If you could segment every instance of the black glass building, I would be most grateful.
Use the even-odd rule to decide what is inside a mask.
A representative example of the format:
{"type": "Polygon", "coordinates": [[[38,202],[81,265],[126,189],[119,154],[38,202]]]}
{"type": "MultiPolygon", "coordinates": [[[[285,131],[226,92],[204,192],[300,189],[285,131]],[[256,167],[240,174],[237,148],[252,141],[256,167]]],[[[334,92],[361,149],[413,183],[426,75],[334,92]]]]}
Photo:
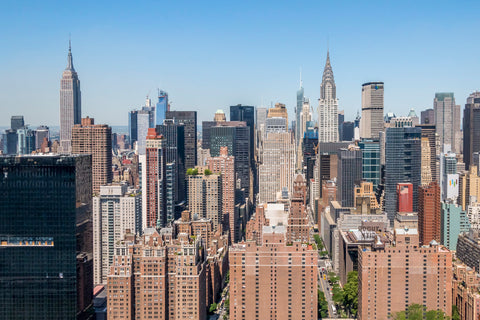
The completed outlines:
{"type": "Polygon", "coordinates": [[[185,168],[194,168],[197,163],[197,111],[166,111],[166,119],[173,119],[175,123],[184,126],[184,132],[185,140],[184,138],[185,160],[185,168]]]}
{"type": "Polygon", "coordinates": [[[92,179],[90,155],[67,156],[0,156],[0,319],[85,319],[86,310],[91,305],[93,286],[92,223],[91,216],[92,179]]]}
{"type": "Polygon", "coordinates": [[[417,127],[402,127],[398,128],[387,128],[386,133],[386,139],[385,156],[386,160],[385,169],[385,203],[384,208],[392,226],[397,210],[397,193],[396,191],[398,183],[412,183],[413,187],[413,211],[417,213],[418,203],[418,187],[420,186],[421,178],[421,128],[417,127]]]}

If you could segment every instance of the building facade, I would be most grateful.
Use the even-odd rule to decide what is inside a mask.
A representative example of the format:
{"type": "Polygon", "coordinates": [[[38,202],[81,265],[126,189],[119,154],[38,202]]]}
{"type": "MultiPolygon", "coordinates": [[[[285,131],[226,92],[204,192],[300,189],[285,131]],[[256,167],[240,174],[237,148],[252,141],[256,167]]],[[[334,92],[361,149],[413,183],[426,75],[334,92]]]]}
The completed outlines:
{"type": "Polygon", "coordinates": [[[385,202],[384,209],[392,223],[395,217],[398,202],[397,198],[396,189],[398,183],[412,183],[413,187],[413,211],[417,213],[418,207],[418,190],[421,180],[421,128],[404,127],[402,128],[387,128],[386,133],[386,141],[385,154],[386,158],[385,173],[385,202]]]}
{"type": "Polygon", "coordinates": [[[463,157],[466,169],[468,169],[473,159],[472,154],[480,151],[480,126],[478,125],[480,122],[480,92],[476,91],[467,98],[467,102],[465,106],[463,117],[463,157]]]}
{"type": "Polygon", "coordinates": [[[360,137],[368,139],[379,139],[379,132],[384,131],[384,82],[370,82],[362,84],[362,114],[360,122],[360,137]]]}
{"type": "Polygon", "coordinates": [[[306,245],[299,241],[287,246],[286,239],[285,227],[281,226],[274,227],[264,226],[261,230],[263,235],[261,244],[251,241],[236,244],[230,248],[230,319],[279,319],[317,319],[318,308],[317,303],[318,276],[317,263],[318,255],[317,250],[310,245],[306,245]]]}
{"type": "Polygon", "coordinates": [[[424,245],[428,244],[433,240],[434,240],[440,243],[442,238],[441,217],[441,211],[440,188],[439,184],[435,181],[432,181],[429,185],[420,187],[418,197],[418,227],[420,243],[424,245]]]}
{"type": "Polygon", "coordinates": [[[395,229],[395,245],[387,245],[379,241],[372,247],[365,246],[358,251],[359,286],[358,309],[358,320],[375,319],[387,319],[397,312],[403,311],[413,304],[418,304],[426,306],[427,310],[440,310],[449,315],[451,314],[452,292],[451,286],[452,272],[452,254],[448,249],[436,243],[420,247],[417,230],[413,229],[395,229]]]}
{"type": "Polygon", "coordinates": [[[94,264],[94,283],[97,285],[107,283],[107,278],[114,256],[115,243],[123,239],[127,230],[138,234],[142,233],[141,197],[138,190],[131,189],[129,190],[126,184],[111,185],[101,186],[99,195],[93,198],[93,242],[94,264]]]}
{"type": "Polygon", "coordinates": [[[82,319],[85,310],[91,305],[93,288],[92,222],[91,200],[92,190],[91,155],[66,156],[62,155],[50,155],[46,156],[0,156],[0,191],[2,195],[0,202],[0,278],[0,319],[78,319],[82,319]]]}
{"type": "Polygon", "coordinates": [[[285,187],[290,192],[292,191],[295,168],[295,147],[294,140],[291,133],[287,132],[272,132],[267,134],[263,147],[263,162],[259,166],[259,190],[258,199],[259,203],[265,203],[275,201],[277,192],[279,192],[285,187]]]}
{"type": "Polygon", "coordinates": [[[94,125],[94,119],[87,117],[88,118],[83,118],[81,124],[74,125],[72,129],[71,151],[75,154],[92,154],[92,170],[93,192],[98,194],[100,191],[100,186],[111,183],[113,178],[112,167],[112,132],[110,126],[103,124],[94,125]]]}
{"type": "Polygon", "coordinates": [[[166,119],[173,119],[175,123],[184,126],[184,133],[185,167],[186,169],[190,168],[194,168],[197,164],[197,111],[166,111],[166,119]]]}

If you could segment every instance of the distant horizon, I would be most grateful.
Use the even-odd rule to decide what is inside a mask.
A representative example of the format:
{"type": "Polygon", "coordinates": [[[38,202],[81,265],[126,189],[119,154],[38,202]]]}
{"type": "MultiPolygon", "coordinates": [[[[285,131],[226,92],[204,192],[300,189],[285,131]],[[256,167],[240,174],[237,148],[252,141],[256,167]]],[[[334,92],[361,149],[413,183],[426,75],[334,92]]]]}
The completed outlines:
{"type": "Polygon", "coordinates": [[[300,4],[264,1],[235,3],[215,2],[208,5],[189,1],[170,3],[141,2],[133,6],[127,1],[108,2],[56,3],[48,2],[6,3],[0,13],[0,25],[5,31],[0,38],[0,68],[0,105],[1,125],[8,125],[11,115],[23,115],[27,124],[31,122],[58,125],[60,79],[67,64],[68,42],[71,33],[73,62],[81,83],[82,99],[82,116],[94,117],[97,122],[112,125],[127,125],[129,111],[141,108],[148,94],[155,104],[157,87],[168,92],[172,110],[193,110],[198,112],[198,123],[212,119],[216,109],[223,109],[229,117],[228,106],[238,104],[269,107],[271,103],[285,103],[292,120],[301,73],[306,97],[310,99],[316,120],[320,86],[326,55],[329,50],[339,101],[339,110],[345,110],[345,120],[353,120],[361,107],[361,85],[366,82],[382,80],[385,84],[385,113],[392,112],[399,116],[407,114],[412,107],[419,116],[422,110],[433,107],[435,92],[453,92],[457,103],[463,107],[469,94],[480,88],[478,54],[480,45],[476,39],[480,21],[476,15],[480,8],[479,1],[421,1],[383,2],[379,3],[350,1],[339,3],[308,2],[300,4]]]}

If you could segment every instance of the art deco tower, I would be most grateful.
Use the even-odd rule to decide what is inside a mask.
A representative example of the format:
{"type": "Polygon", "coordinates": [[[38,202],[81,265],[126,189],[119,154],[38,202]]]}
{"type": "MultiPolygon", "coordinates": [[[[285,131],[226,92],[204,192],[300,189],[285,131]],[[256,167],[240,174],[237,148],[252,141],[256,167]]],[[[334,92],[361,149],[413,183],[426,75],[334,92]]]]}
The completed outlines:
{"type": "Polygon", "coordinates": [[[80,82],[73,65],[73,60],[71,50],[71,44],[69,43],[68,63],[66,68],[63,72],[63,75],[61,80],[60,97],[60,144],[62,152],[71,152],[71,145],[72,129],[75,124],[81,124],[81,99],[80,82]]]}
{"type": "Polygon", "coordinates": [[[338,141],[338,100],[336,97],[336,87],[332,68],[330,62],[329,53],[327,50],[327,57],[320,89],[320,95],[318,111],[319,117],[319,124],[318,128],[319,136],[319,142],[334,142],[338,141]]]}

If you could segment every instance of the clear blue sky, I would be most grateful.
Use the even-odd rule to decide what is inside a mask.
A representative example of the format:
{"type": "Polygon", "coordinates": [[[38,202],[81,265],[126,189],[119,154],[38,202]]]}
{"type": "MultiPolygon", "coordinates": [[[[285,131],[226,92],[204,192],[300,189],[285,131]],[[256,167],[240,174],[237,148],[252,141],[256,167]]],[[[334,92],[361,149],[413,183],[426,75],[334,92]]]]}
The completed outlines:
{"type": "Polygon", "coordinates": [[[215,110],[234,104],[257,105],[284,102],[292,114],[299,82],[299,69],[302,68],[305,94],[316,107],[329,38],[330,53],[341,109],[345,109],[346,119],[352,119],[361,104],[361,84],[368,81],[385,81],[385,109],[404,116],[412,106],[417,112],[433,105],[434,92],[453,91],[458,104],[464,105],[467,95],[480,87],[480,2],[476,1],[299,1],[162,1],[143,2],[119,1],[107,3],[100,1],[7,1],[0,3],[0,125],[9,125],[10,115],[23,114],[28,124],[59,125],[59,82],[67,61],[68,37],[71,32],[74,64],[81,80],[82,98],[82,116],[93,116],[98,124],[127,125],[127,111],[141,106],[147,94],[154,98],[157,86],[169,92],[173,110],[198,110],[199,121],[212,119],[215,110]]]}

